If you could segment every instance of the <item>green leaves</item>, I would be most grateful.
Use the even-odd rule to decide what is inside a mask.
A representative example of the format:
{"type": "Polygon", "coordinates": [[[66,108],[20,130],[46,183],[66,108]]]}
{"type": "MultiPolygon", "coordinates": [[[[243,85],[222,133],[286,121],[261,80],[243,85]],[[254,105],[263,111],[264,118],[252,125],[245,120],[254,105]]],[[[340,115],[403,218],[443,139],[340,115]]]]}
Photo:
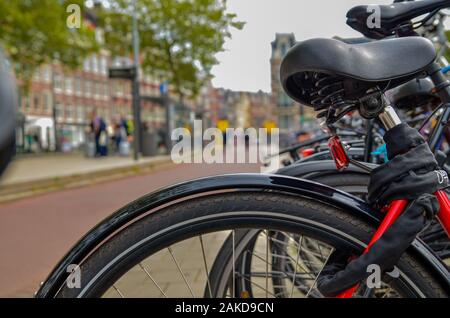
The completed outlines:
{"type": "MultiPolygon", "coordinates": [[[[215,54],[223,50],[225,40],[231,36],[231,28],[242,29],[244,23],[236,20],[236,15],[226,11],[226,2],[221,0],[137,0],[142,68],[147,72],[162,80],[169,82],[181,97],[188,95],[193,97],[199,93],[200,88],[211,75],[210,70],[217,62],[215,54]]],[[[69,68],[77,68],[88,54],[99,49],[95,39],[95,31],[86,24],[82,23],[80,28],[68,28],[67,20],[71,13],[66,11],[68,4],[79,4],[82,13],[86,12],[83,0],[9,0],[0,2],[0,44],[4,47],[14,64],[17,76],[26,86],[30,81],[37,67],[56,59],[69,68]]],[[[105,45],[115,56],[132,56],[132,20],[131,16],[133,0],[107,0],[108,8],[94,8],[99,24],[105,31],[105,45]]]]}
{"type": "Polygon", "coordinates": [[[10,0],[0,2],[0,43],[5,49],[14,64],[17,77],[27,86],[37,67],[56,58],[63,64],[69,67],[78,67],[82,62],[87,54],[98,49],[95,39],[94,31],[82,23],[80,29],[70,29],[66,22],[71,13],[66,11],[68,4],[78,4],[82,11],[84,0],[41,0],[37,1],[27,0],[10,0]]]}
{"type": "MultiPolygon", "coordinates": [[[[137,0],[139,22],[140,44],[142,62],[142,67],[146,72],[170,83],[181,97],[197,95],[203,83],[211,77],[210,70],[217,62],[215,55],[222,50],[226,39],[231,37],[231,28],[243,29],[244,23],[236,20],[236,15],[226,11],[226,2],[218,0],[137,0]]],[[[103,11],[102,18],[106,32],[105,37],[109,49],[116,55],[126,55],[131,56],[131,1],[122,0],[110,1],[112,9],[103,11]]]]}

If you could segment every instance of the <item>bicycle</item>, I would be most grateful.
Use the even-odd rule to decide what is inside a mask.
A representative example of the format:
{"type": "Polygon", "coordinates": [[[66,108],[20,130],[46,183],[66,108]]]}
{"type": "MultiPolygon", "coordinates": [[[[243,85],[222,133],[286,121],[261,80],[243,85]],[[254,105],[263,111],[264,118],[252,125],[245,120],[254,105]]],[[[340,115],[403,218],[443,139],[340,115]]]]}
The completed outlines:
{"type": "MultiPolygon", "coordinates": [[[[139,271],[161,296],[167,296],[167,288],[159,284],[149,265],[153,264],[149,257],[170,258],[179,271],[180,279],[191,297],[199,294],[177,260],[175,243],[185,242],[189,239],[198,243],[205,270],[197,275],[207,277],[208,269],[204,243],[210,241],[212,234],[230,231],[236,243],[236,230],[244,228],[265,232],[265,244],[259,245],[267,252],[259,285],[264,296],[274,295],[269,277],[269,232],[285,233],[295,242],[297,238],[318,243],[323,255],[315,255],[316,265],[303,275],[308,278],[306,286],[293,286],[294,294],[308,297],[317,294],[315,283],[331,252],[337,248],[359,256],[374,236],[378,237],[407,202],[399,201],[385,217],[361,200],[348,194],[314,182],[278,175],[263,175],[245,174],[212,177],[179,184],[148,195],[128,205],[90,231],[61,261],[37,293],[37,297],[89,297],[111,295],[125,296],[122,288],[127,284],[119,278],[131,271],[139,271]],[[69,264],[78,264],[84,286],[79,289],[69,288],[65,283],[70,274],[66,271],[69,264]]],[[[382,92],[388,87],[392,88],[426,72],[437,86],[443,88],[439,93],[443,102],[450,103],[450,90],[435,61],[436,53],[431,43],[423,38],[400,38],[352,46],[335,40],[319,39],[302,42],[289,52],[282,65],[281,77],[285,89],[292,98],[311,106],[310,91],[304,94],[302,87],[315,87],[308,80],[323,78],[336,84],[349,80],[354,86],[348,93],[353,97],[350,104],[335,104],[340,99],[332,100],[331,104],[323,103],[321,113],[335,107],[336,112],[326,116],[331,123],[349,110],[368,111],[360,100],[369,94],[381,102],[373,113],[389,129],[400,122],[394,110],[385,104],[382,92]],[[354,55],[352,64],[347,63],[351,51],[354,55]],[[417,52],[417,56],[406,56],[411,51],[417,52]],[[328,56],[337,57],[332,63],[328,56]],[[401,59],[403,63],[394,66],[401,59]]],[[[420,240],[416,240],[397,263],[400,277],[385,282],[383,296],[449,297],[449,275],[444,265],[420,240]]],[[[445,193],[439,193],[442,208],[439,216],[446,229],[450,229],[450,211],[447,207],[448,199],[445,193]]],[[[223,271],[229,272],[234,281],[236,258],[241,256],[241,246],[233,246],[231,264],[224,264],[223,271]]],[[[237,296],[226,280],[217,296],[237,296]]],[[[446,108],[440,119],[440,124],[450,116],[450,109],[446,108]]],[[[381,296],[376,293],[367,294],[363,287],[358,292],[365,296],[381,296]]],[[[333,151],[341,153],[343,149],[335,142],[333,151]]],[[[206,286],[212,286],[206,278],[206,286]]]]}
{"type": "MultiPolygon", "coordinates": [[[[316,181],[364,198],[367,194],[367,187],[370,177],[370,169],[363,169],[353,166],[343,172],[338,172],[335,168],[334,162],[325,160],[331,159],[330,151],[322,149],[321,143],[326,140],[328,136],[320,136],[281,151],[278,155],[289,154],[294,162],[294,167],[291,160],[282,160],[287,167],[283,168],[275,173],[316,181]],[[313,146],[315,150],[307,152],[307,156],[299,157],[300,149],[313,146]],[[312,156],[311,152],[316,152],[312,156]]],[[[415,122],[421,124],[424,119],[429,120],[428,116],[417,117],[423,110],[416,114],[416,108],[425,108],[431,113],[430,105],[435,110],[441,100],[432,92],[434,86],[431,80],[425,77],[419,80],[413,80],[392,90],[390,99],[397,108],[404,109],[407,114],[406,118],[412,118],[409,122],[415,122]]],[[[438,53],[437,61],[444,65],[448,65],[442,48],[449,48],[443,25],[446,15],[441,12],[436,12],[434,7],[425,9],[431,11],[436,15],[436,23],[427,22],[421,33],[426,33],[426,36],[436,38],[438,53]]],[[[450,245],[446,234],[437,222],[421,234],[421,238],[446,262],[450,257],[450,245]]],[[[350,151],[349,156],[355,159],[369,161],[367,154],[371,152],[373,141],[372,127],[368,125],[367,136],[361,135],[357,137],[365,137],[366,143],[362,148],[354,148],[355,141],[345,142],[350,151]]],[[[286,268],[275,268],[276,272],[292,273],[293,266],[286,259],[287,251],[281,252],[284,245],[278,240],[271,245],[274,262],[282,263],[286,268]]],[[[226,257],[231,243],[229,238],[221,248],[213,265],[211,280],[216,282],[222,279],[216,275],[222,275],[221,271],[213,269],[220,268],[220,264],[226,262],[226,257]]],[[[260,233],[254,231],[255,239],[249,239],[245,233],[240,233],[239,237],[247,239],[249,244],[245,250],[245,256],[241,259],[248,264],[240,264],[236,267],[245,270],[251,268],[253,244],[260,233]]],[[[251,285],[240,281],[238,276],[235,286],[244,286],[242,290],[237,290],[236,294],[245,293],[253,294],[251,285]]],[[[355,11],[362,15],[367,14],[367,7],[356,7],[360,10],[351,9],[348,15],[349,20],[354,19],[355,11]]],[[[348,44],[361,43],[368,43],[368,39],[338,39],[348,44]]],[[[441,141],[436,138],[443,139],[439,136],[433,135],[435,139],[430,141],[439,153],[441,141]]],[[[440,165],[448,171],[445,160],[447,156],[441,153],[440,165]]],[[[411,16],[397,20],[396,28],[401,24],[408,22],[411,16]]],[[[366,34],[373,31],[365,25],[361,24],[361,28],[366,29],[366,34]]],[[[386,11],[396,11],[395,5],[387,7],[386,11]]],[[[281,290],[276,294],[283,295],[289,294],[288,292],[281,290]]],[[[414,16],[423,14],[423,11],[414,11],[414,16]]],[[[248,272],[239,272],[240,276],[249,276],[248,272]]],[[[448,68],[443,68],[443,74],[447,73],[448,68]]],[[[375,164],[367,168],[376,168],[375,164]]],[[[341,136],[342,130],[336,133],[341,136]]],[[[427,19],[432,20],[430,14],[427,19]]],[[[280,235],[275,232],[271,235],[280,235]]],[[[274,285],[282,285],[274,282],[274,285]]],[[[205,290],[206,296],[209,291],[205,290]]],[[[391,34],[395,31],[387,32],[391,34]]]]}

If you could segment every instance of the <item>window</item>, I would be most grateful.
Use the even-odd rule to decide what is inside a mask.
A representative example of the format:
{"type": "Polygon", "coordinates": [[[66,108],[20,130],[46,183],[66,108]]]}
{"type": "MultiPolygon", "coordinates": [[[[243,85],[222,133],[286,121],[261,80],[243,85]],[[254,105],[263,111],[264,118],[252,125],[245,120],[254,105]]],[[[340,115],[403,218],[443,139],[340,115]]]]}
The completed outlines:
{"type": "Polygon", "coordinates": [[[93,82],[92,85],[92,95],[96,97],[94,98],[98,98],[100,95],[100,87],[99,82],[93,82]]]}
{"type": "Polygon", "coordinates": [[[65,80],[65,89],[66,93],[71,94],[73,91],[73,81],[71,77],[66,77],[65,80]]]}
{"type": "Polygon", "coordinates": [[[33,94],[33,106],[35,110],[39,109],[40,107],[40,95],[38,93],[34,93],[36,94],[33,94]]]}
{"type": "Polygon", "coordinates": [[[88,58],[86,58],[83,63],[83,70],[86,72],[90,72],[91,70],[90,63],[90,59],[88,58]]]}
{"type": "Polygon", "coordinates": [[[278,99],[278,105],[282,107],[288,107],[292,105],[292,101],[286,93],[283,92],[279,94],[278,99]]]}
{"type": "Polygon", "coordinates": [[[114,84],[114,88],[115,86],[114,92],[116,96],[123,96],[122,82],[120,81],[115,81],[114,84]]]}
{"type": "Polygon", "coordinates": [[[91,81],[87,80],[84,83],[84,92],[86,96],[90,96],[91,94],[91,81]]]}
{"type": "Polygon", "coordinates": [[[91,106],[85,106],[85,115],[86,119],[90,120],[92,119],[93,111],[93,107],[91,106]]]}
{"type": "Polygon", "coordinates": [[[43,93],[43,107],[45,112],[48,112],[51,108],[51,97],[49,92],[47,91],[43,93]]]}
{"type": "Polygon", "coordinates": [[[108,99],[109,95],[109,87],[108,82],[105,82],[104,85],[104,95],[105,99],[108,99]]]}
{"type": "Polygon", "coordinates": [[[73,109],[72,105],[68,104],[67,106],[66,104],[65,111],[65,118],[68,120],[72,120],[74,115],[73,110],[73,109]]]}
{"type": "Polygon", "coordinates": [[[107,75],[108,69],[107,62],[107,58],[104,56],[103,55],[100,59],[100,70],[101,74],[106,75],[107,75]]]}
{"type": "Polygon", "coordinates": [[[94,73],[98,73],[99,72],[99,68],[97,55],[94,54],[92,57],[92,70],[94,73]]]}
{"type": "Polygon", "coordinates": [[[62,75],[60,74],[55,74],[54,77],[54,87],[56,91],[61,91],[63,88],[62,75]]]}
{"type": "Polygon", "coordinates": [[[23,99],[23,104],[26,111],[28,111],[30,108],[30,101],[29,97],[24,96],[22,99],[23,99]]]}
{"type": "Polygon", "coordinates": [[[80,77],[76,77],[75,80],[75,92],[77,95],[81,95],[83,90],[82,87],[82,82],[80,77]]]}
{"type": "Polygon", "coordinates": [[[91,96],[95,96],[96,83],[95,81],[91,81],[90,84],[89,89],[90,87],[90,94],[91,96]]]}
{"type": "Polygon", "coordinates": [[[43,67],[42,75],[45,82],[49,83],[51,80],[51,71],[52,71],[50,66],[48,65],[47,65],[43,67]]]}
{"type": "Polygon", "coordinates": [[[61,103],[57,102],[56,101],[55,108],[55,114],[57,119],[60,120],[63,118],[63,105],[61,103]]]}
{"type": "Polygon", "coordinates": [[[83,122],[85,118],[84,107],[83,105],[78,105],[77,110],[77,118],[78,122],[83,122]]]}
{"type": "Polygon", "coordinates": [[[41,70],[38,68],[37,68],[33,76],[33,79],[37,81],[39,81],[41,78],[41,70]]]}

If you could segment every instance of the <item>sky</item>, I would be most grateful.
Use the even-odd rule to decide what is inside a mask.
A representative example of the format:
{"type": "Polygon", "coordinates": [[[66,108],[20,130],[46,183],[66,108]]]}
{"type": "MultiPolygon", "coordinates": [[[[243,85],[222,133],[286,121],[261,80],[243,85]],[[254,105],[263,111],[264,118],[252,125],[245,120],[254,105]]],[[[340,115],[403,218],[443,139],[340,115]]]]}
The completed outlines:
{"type": "Polygon", "coordinates": [[[238,20],[247,22],[243,30],[232,30],[232,38],[225,43],[225,51],[216,55],[220,63],[212,69],[214,77],[213,82],[214,87],[221,87],[241,91],[255,91],[262,90],[270,93],[270,62],[271,48],[270,44],[274,39],[276,33],[294,33],[297,41],[318,37],[331,37],[336,35],[344,37],[356,37],[361,35],[346,25],[346,12],[354,6],[364,4],[391,4],[394,0],[228,0],[228,11],[238,14],[238,20]]]}

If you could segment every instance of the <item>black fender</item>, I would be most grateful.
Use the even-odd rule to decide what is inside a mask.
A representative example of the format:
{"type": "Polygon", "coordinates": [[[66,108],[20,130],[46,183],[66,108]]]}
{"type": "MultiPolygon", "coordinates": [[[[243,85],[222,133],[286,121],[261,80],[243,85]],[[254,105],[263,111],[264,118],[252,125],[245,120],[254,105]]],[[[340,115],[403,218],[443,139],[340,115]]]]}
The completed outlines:
{"type": "MultiPolygon", "coordinates": [[[[336,168],[335,160],[317,160],[319,161],[303,162],[299,162],[279,169],[276,173],[277,174],[295,177],[300,177],[308,179],[308,177],[313,176],[318,176],[326,174],[333,174],[340,173],[336,168]]],[[[348,168],[346,168],[345,172],[350,172],[367,175],[371,175],[369,172],[354,165],[350,164],[348,168]]],[[[373,169],[379,165],[366,163],[367,166],[373,169]]]]}
{"type": "MultiPolygon", "coordinates": [[[[311,181],[292,177],[267,174],[232,174],[203,178],[186,182],[167,187],[144,196],[125,206],[114,213],[92,229],[67,253],[50,274],[35,295],[39,298],[48,297],[54,297],[69,275],[66,270],[70,264],[81,264],[86,257],[109,236],[123,227],[144,214],[156,212],[162,207],[195,197],[210,195],[219,191],[259,191],[263,192],[274,191],[307,197],[315,200],[319,200],[343,209],[364,219],[375,226],[380,223],[381,213],[371,208],[363,201],[351,195],[311,181]]],[[[423,242],[417,240],[411,247],[415,252],[428,262],[428,266],[439,276],[441,280],[446,279],[448,288],[450,293],[449,273],[446,268],[426,246],[423,242]]]]}

